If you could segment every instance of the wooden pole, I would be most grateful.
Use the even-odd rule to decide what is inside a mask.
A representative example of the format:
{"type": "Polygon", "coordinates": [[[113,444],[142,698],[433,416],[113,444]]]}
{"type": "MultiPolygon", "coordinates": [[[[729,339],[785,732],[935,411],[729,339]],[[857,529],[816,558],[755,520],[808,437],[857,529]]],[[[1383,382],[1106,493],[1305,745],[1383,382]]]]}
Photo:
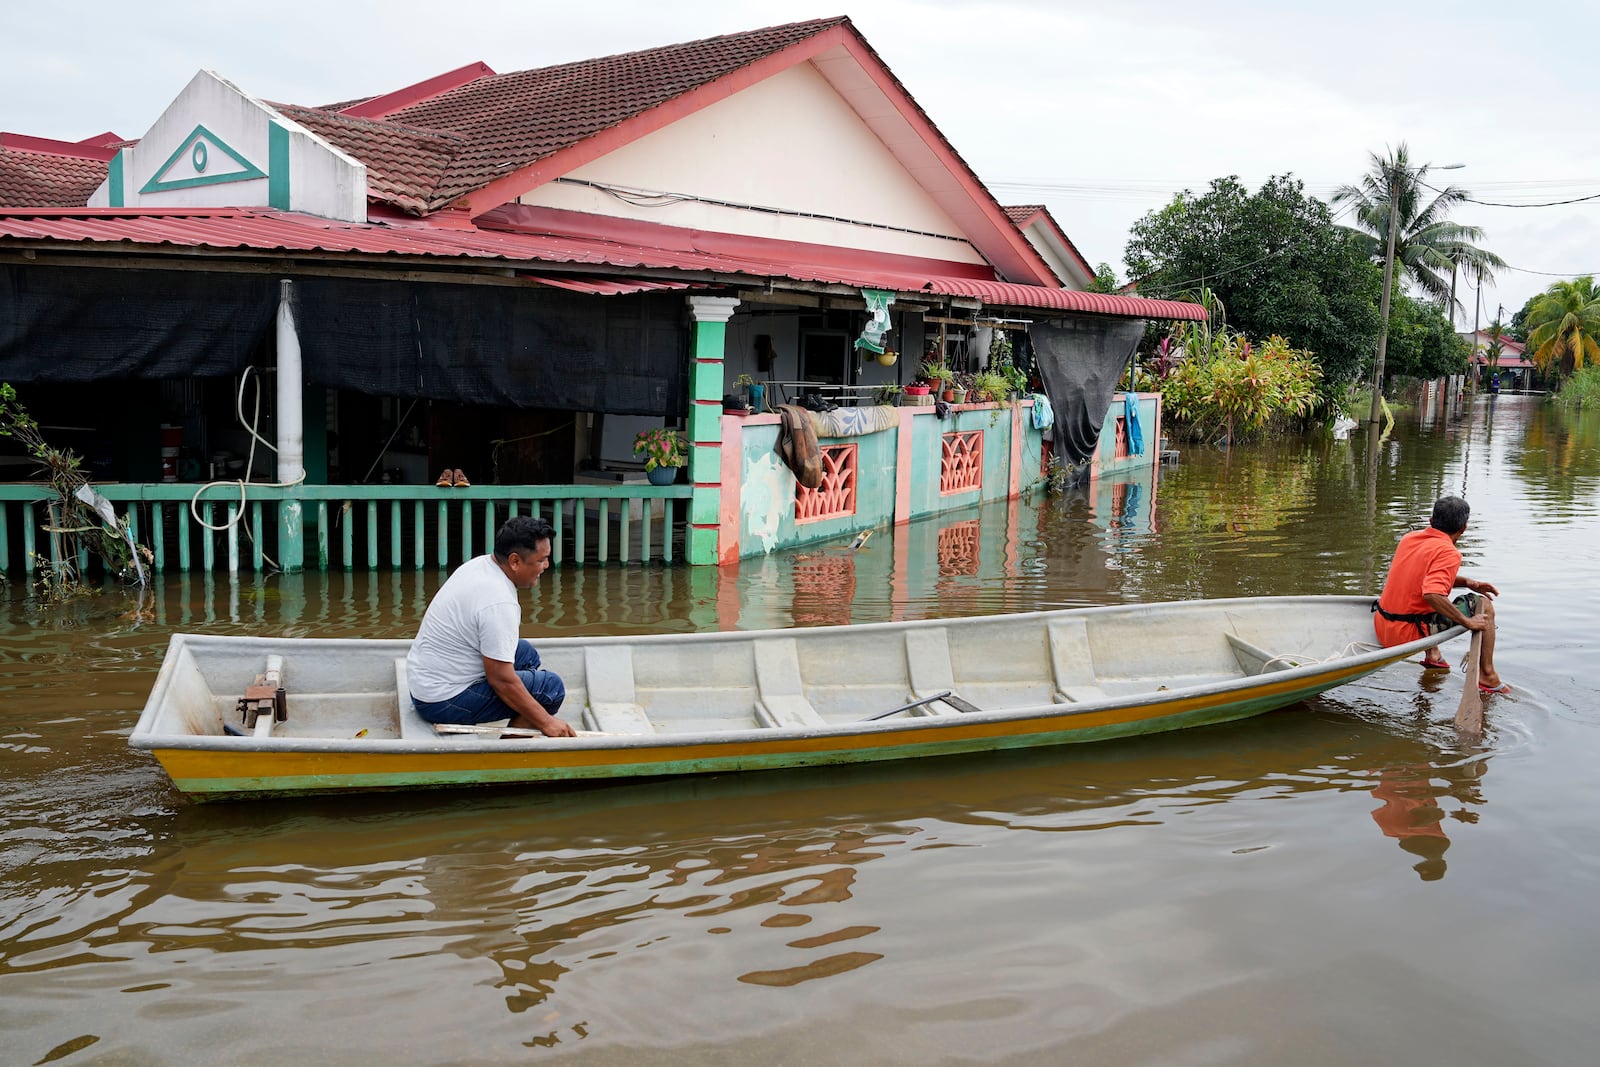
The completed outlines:
{"type": "Polygon", "coordinates": [[[1455,726],[1462,734],[1480,737],[1483,731],[1483,698],[1479,688],[1481,647],[1483,635],[1482,631],[1474,631],[1472,635],[1462,697],[1455,716],[1455,726]]]}

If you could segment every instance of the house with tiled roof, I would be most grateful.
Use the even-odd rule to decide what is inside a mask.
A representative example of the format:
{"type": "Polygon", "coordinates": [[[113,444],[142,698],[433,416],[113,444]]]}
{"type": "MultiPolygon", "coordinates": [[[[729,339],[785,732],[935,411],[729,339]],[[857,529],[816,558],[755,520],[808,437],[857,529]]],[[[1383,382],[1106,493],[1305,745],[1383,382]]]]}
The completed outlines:
{"type": "MultiPolygon", "coordinates": [[[[720,562],[1016,494],[1040,482],[1039,432],[1022,413],[959,408],[949,421],[914,407],[889,416],[824,423],[825,483],[808,487],[774,459],[778,416],[722,412],[742,375],[768,384],[767,403],[804,391],[842,402],[913,382],[924,350],[979,370],[988,356],[979,331],[1004,323],[1055,399],[1054,449],[1074,462],[1093,464],[1109,397],[1082,387],[1107,376],[1092,361],[1126,361],[1146,319],[1202,317],[1193,305],[1084,291],[1093,272],[1044,208],[1004,209],[847,18],[803,22],[503,75],[478,62],[393,90],[321,107],[263,101],[214,72],[199,72],[137,142],[103,142],[74,186],[65,148],[53,155],[52,183],[0,177],[0,376],[66,408],[97,389],[130,410],[97,438],[107,477],[136,482],[229,473],[270,427],[278,442],[275,470],[245,469],[244,480],[267,478],[286,567],[301,565],[298,506],[378,481],[432,491],[435,469],[462,470],[486,500],[500,487],[596,485],[640,502],[688,501],[683,528],[658,540],[701,563],[720,562]],[[636,489],[635,432],[677,424],[691,443],[687,484],[636,489]],[[263,423],[238,426],[238,395],[270,373],[275,398],[263,423]],[[868,470],[896,472],[886,486],[858,486],[868,470]]],[[[381,531],[398,561],[427,540],[457,537],[431,522],[381,531]]],[[[565,535],[579,560],[595,533],[579,506],[565,535]]],[[[330,533],[314,508],[305,521],[325,541],[330,533]]],[[[348,523],[378,522],[346,509],[348,523]]]]}
{"type": "Polygon", "coordinates": [[[1007,215],[1049,265],[1062,287],[1077,290],[1087,289],[1095,279],[1095,271],[1063,230],[1045,205],[1009,205],[1004,208],[1007,215]]]}
{"type": "Polygon", "coordinates": [[[1525,345],[1504,333],[1497,335],[1490,329],[1480,329],[1475,331],[1464,331],[1460,335],[1472,348],[1471,362],[1475,379],[1486,383],[1493,374],[1506,380],[1507,388],[1528,388],[1538,368],[1526,351],[1525,345]]]}

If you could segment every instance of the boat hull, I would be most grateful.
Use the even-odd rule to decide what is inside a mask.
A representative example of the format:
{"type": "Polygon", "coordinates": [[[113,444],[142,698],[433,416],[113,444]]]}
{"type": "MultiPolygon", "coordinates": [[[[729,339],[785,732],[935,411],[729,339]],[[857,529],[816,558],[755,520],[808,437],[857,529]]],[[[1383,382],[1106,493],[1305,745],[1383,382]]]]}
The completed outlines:
{"type": "Polygon", "coordinates": [[[750,632],[538,640],[541,656],[567,683],[563,717],[581,729],[575,738],[440,735],[414,712],[405,675],[406,641],[175,635],[130,744],[153,754],[179,789],[197,798],[569,782],[761,770],[946,756],[1108,740],[1225,722],[1270,712],[1348,682],[1462,632],[1457,629],[1387,650],[1374,645],[1368,597],[1313,596],[1111,606],[984,617],[750,632]],[[285,680],[284,716],[239,716],[240,697],[262,669],[285,680]]]}

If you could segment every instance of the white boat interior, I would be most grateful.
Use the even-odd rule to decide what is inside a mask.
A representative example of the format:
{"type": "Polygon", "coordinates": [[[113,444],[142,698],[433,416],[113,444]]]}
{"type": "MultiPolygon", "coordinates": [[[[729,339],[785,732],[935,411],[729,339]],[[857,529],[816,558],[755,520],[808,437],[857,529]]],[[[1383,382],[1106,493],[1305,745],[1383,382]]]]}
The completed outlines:
{"type": "MultiPolygon", "coordinates": [[[[1316,672],[1337,661],[1378,660],[1396,653],[1375,646],[1367,597],[1312,596],[1132,605],[984,617],[785,630],[626,637],[534,639],[545,667],[561,675],[568,690],[562,718],[605,739],[772,730],[830,731],[878,728],[921,718],[981,713],[1022,714],[1065,705],[1081,710],[1169,699],[1183,693],[1252,686],[1263,673],[1316,672]],[[914,701],[926,701],[899,713],[863,722],[914,701]]],[[[205,737],[244,730],[257,738],[394,740],[452,744],[480,743],[495,734],[440,735],[415,713],[405,686],[405,640],[281,639],[177,634],[136,735],[205,737]],[[264,712],[248,727],[241,720],[240,702],[252,684],[284,688],[283,717],[264,712]]],[[[1404,647],[1415,650],[1447,639],[1453,631],[1404,647]]]]}

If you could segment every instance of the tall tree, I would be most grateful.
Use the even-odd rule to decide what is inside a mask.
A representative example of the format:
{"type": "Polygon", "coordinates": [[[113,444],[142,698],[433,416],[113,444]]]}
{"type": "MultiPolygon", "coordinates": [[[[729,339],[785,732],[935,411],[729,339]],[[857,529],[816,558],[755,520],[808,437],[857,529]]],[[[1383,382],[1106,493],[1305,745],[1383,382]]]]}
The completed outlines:
{"type": "Polygon", "coordinates": [[[1370,264],[1358,236],[1334,224],[1326,204],[1305,195],[1302,183],[1291,175],[1270,178],[1254,195],[1234,176],[1215,179],[1202,195],[1187,190],[1134,224],[1123,258],[1142,295],[1172,295],[1206,286],[1228,306],[1228,325],[1257,340],[1279,334],[1297,348],[1309,350],[1323,370],[1322,390],[1330,394],[1361,375],[1376,349],[1381,273],[1370,264]]]}
{"type": "Polygon", "coordinates": [[[1600,363],[1600,290],[1592,276],[1583,276],[1573,280],[1555,282],[1533,303],[1527,318],[1529,347],[1533,350],[1532,357],[1546,376],[1557,372],[1568,375],[1588,363],[1600,363]]]}
{"type": "Polygon", "coordinates": [[[1442,302],[1453,302],[1455,269],[1470,270],[1480,282],[1493,280],[1493,271],[1507,266],[1501,258],[1477,245],[1485,237],[1481,228],[1450,222],[1448,216],[1453,208],[1467,199],[1467,191],[1451,184],[1435,192],[1426,181],[1430,165],[1413,166],[1406,145],[1402,142],[1387,158],[1371,153],[1369,171],[1357,184],[1340,186],[1334,193],[1333,204],[1351,206],[1356,225],[1350,228],[1361,237],[1368,255],[1381,264],[1387,252],[1392,198],[1397,222],[1395,234],[1395,269],[1426,295],[1442,302]]]}
{"type": "Polygon", "coordinates": [[[1430,300],[1420,300],[1397,292],[1393,298],[1389,328],[1386,367],[1389,374],[1420,379],[1434,379],[1452,374],[1464,373],[1468,369],[1471,347],[1467,340],[1459,336],[1450,325],[1443,306],[1430,300]]]}

